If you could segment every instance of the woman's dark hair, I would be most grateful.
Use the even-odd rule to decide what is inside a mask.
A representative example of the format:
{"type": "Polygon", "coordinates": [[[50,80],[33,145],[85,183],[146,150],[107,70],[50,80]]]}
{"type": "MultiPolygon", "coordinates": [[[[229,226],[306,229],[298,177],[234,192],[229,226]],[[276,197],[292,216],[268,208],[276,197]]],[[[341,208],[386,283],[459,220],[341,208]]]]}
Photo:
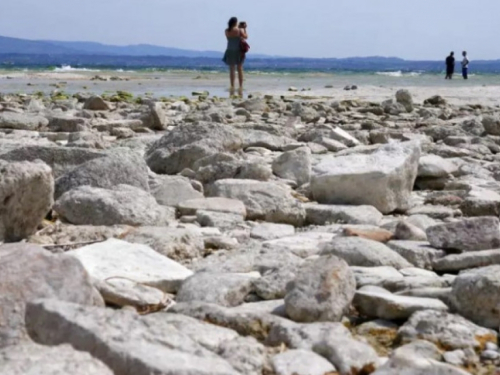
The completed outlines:
{"type": "Polygon", "coordinates": [[[227,31],[229,31],[233,29],[233,28],[237,26],[238,22],[238,19],[236,17],[232,17],[228,22],[228,27],[227,31]]]}

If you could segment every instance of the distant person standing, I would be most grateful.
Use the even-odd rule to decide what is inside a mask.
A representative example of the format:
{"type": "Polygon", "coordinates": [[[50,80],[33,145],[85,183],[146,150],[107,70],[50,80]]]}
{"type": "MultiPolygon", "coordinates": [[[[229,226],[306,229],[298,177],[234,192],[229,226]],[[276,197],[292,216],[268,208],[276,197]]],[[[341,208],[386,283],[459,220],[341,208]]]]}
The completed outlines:
{"type": "Polygon", "coordinates": [[[248,36],[246,29],[246,23],[242,22],[239,26],[237,17],[232,17],[228,23],[228,28],[224,31],[228,42],[226,51],[223,60],[230,69],[230,95],[233,96],[235,88],[235,71],[238,70],[239,88],[238,95],[243,97],[243,83],[244,79],[243,74],[243,65],[245,56],[242,52],[241,46],[242,44],[242,40],[246,40],[248,36]]]}
{"type": "Polygon", "coordinates": [[[446,59],[446,75],[445,79],[449,79],[451,80],[453,76],[455,67],[455,63],[454,52],[451,52],[449,56],[446,59]]]}
{"type": "Polygon", "coordinates": [[[467,52],[465,51],[463,51],[462,56],[463,54],[463,59],[461,64],[462,66],[462,74],[464,79],[467,80],[468,78],[468,74],[469,60],[467,56],[467,52]]]}

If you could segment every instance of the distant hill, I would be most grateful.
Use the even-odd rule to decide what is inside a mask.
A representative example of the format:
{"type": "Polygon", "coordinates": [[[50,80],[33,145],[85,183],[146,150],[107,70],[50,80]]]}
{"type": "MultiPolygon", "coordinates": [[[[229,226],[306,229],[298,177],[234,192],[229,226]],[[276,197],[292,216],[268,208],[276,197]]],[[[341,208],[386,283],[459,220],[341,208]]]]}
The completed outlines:
{"type": "Polygon", "coordinates": [[[140,56],[160,56],[183,57],[212,57],[217,58],[222,57],[222,53],[215,51],[195,51],[144,44],[121,46],[108,45],[94,42],[75,42],[53,41],[41,41],[41,43],[46,43],[69,50],[75,50],[85,54],[100,55],[140,56]]]}
{"type": "Polygon", "coordinates": [[[7,37],[0,36],[0,53],[5,54],[46,54],[50,55],[57,54],[76,54],[80,53],[79,51],[71,48],[57,45],[47,42],[27,40],[23,39],[7,37]]]}
{"type": "Polygon", "coordinates": [[[35,54],[58,55],[91,55],[114,56],[160,56],[183,57],[203,57],[222,58],[222,52],[212,51],[195,51],[144,44],[121,46],[107,45],[94,42],[71,42],[44,40],[40,41],[30,40],[0,36],[0,54],[35,54]]]}

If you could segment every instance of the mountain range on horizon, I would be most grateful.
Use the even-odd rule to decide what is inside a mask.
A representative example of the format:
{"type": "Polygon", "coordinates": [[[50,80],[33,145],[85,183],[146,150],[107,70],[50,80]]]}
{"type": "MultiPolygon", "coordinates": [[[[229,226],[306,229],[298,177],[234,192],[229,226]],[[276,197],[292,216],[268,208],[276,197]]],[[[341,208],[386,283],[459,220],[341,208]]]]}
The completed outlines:
{"type": "MultiPolygon", "coordinates": [[[[187,57],[196,58],[200,57],[215,58],[221,58],[223,53],[219,51],[199,51],[145,44],[140,44],[121,46],[104,44],[97,42],[78,41],[32,40],[10,37],[0,36],[0,54],[35,54],[58,55],[88,55],[111,56],[158,56],[181,57],[187,57]]],[[[254,58],[259,56],[267,58],[271,56],[254,54],[254,58]]]]}
{"type": "MultiPolygon", "coordinates": [[[[0,36],[0,68],[41,68],[67,65],[79,67],[106,69],[188,69],[225,70],[222,58],[223,53],[219,51],[198,51],[142,44],[124,46],[108,45],[96,42],[75,42],[44,40],[32,40],[0,36]]],[[[433,60],[407,60],[396,57],[383,57],[379,56],[338,58],[315,58],[268,56],[251,52],[246,62],[246,69],[262,71],[314,71],[321,72],[342,71],[365,72],[392,72],[390,71],[440,73],[444,70],[444,58],[433,60]]],[[[500,74],[500,60],[473,60],[471,65],[474,72],[500,74]]]]}
{"type": "MultiPolygon", "coordinates": [[[[0,54],[60,55],[87,55],[110,56],[131,56],[135,57],[144,56],[161,56],[176,57],[199,58],[221,58],[224,52],[218,51],[201,51],[159,46],[148,44],[139,44],[122,46],[105,44],[97,42],[79,41],[33,40],[2,36],[0,36],[0,54]]],[[[372,60],[404,60],[396,57],[387,57],[373,56],[371,57],[351,57],[342,59],[364,59],[368,58],[372,60]]],[[[252,58],[282,58],[280,59],[292,58],[299,59],[304,57],[285,57],[251,53],[252,58]]]]}

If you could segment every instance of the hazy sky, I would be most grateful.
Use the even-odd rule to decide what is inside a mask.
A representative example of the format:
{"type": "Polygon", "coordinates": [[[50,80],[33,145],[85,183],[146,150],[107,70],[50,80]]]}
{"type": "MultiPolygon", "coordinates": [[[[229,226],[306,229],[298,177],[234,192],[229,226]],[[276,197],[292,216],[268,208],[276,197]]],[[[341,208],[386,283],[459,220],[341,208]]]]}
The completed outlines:
{"type": "Polygon", "coordinates": [[[0,35],[33,39],[51,39],[77,41],[94,41],[111,44],[127,44],[144,43],[198,50],[222,50],[226,47],[223,31],[229,17],[234,15],[248,22],[251,52],[287,56],[322,57],[379,56],[397,56],[409,59],[442,59],[453,49],[456,53],[467,48],[472,59],[489,59],[500,58],[499,25],[500,0],[0,0],[0,35]]]}

